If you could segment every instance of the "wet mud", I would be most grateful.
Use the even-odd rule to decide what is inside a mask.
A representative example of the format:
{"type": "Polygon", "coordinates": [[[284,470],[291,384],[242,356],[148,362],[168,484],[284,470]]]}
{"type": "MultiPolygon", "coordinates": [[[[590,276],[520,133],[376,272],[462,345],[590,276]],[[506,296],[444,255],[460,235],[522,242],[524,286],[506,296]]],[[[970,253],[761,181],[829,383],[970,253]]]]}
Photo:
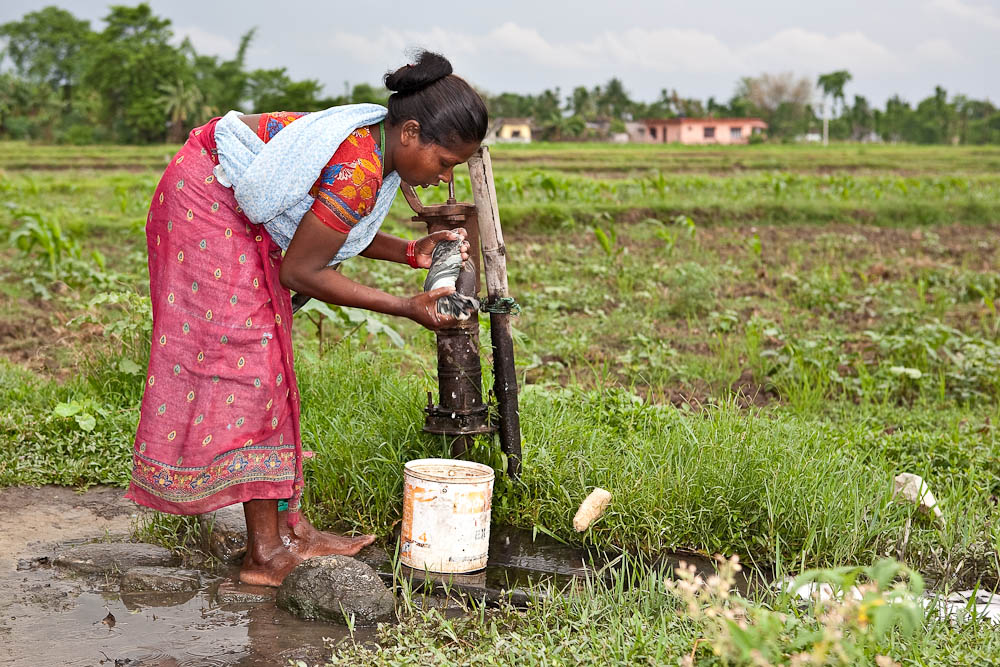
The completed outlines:
{"type": "MultiPolygon", "coordinates": [[[[321,664],[330,653],[330,644],[345,641],[375,642],[375,629],[354,627],[353,636],[345,626],[299,619],[275,606],[276,589],[238,584],[238,566],[200,572],[201,587],[185,592],[123,592],[118,573],[82,575],[54,565],[60,555],[71,551],[74,546],[96,541],[125,542],[142,509],[123,499],[120,489],[95,487],[81,494],[62,487],[0,489],[0,646],[0,665],[38,665],[42,655],[44,664],[83,666],[275,665],[297,660],[321,664]]],[[[462,598],[493,605],[506,602],[524,606],[536,595],[557,594],[584,576],[608,576],[602,558],[529,532],[495,526],[492,532],[489,566],[483,571],[458,575],[437,575],[396,566],[384,550],[369,547],[363,558],[390,587],[399,587],[401,578],[411,581],[417,606],[441,608],[448,614],[462,614],[462,598]]]]}
{"type": "MultiPolygon", "coordinates": [[[[201,589],[184,593],[120,593],[117,575],[79,576],[51,565],[59,553],[74,545],[98,540],[125,541],[138,514],[137,506],[121,498],[120,489],[93,488],[82,494],[61,487],[11,488],[0,490],[0,647],[0,665],[34,666],[47,665],[128,667],[233,666],[282,665],[292,658],[320,664],[330,653],[327,641],[352,641],[346,627],[301,620],[275,607],[273,589],[249,587],[236,583],[237,568],[204,575],[201,589]]],[[[355,641],[373,641],[373,630],[354,629],[355,641]]]]}
{"type": "MultiPolygon", "coordinates": [[[[170,584],[176,592],[125,592],[135,583],[116,572],[81,574],[55,563],[66,563],[75,546],[95,542],[128,542],[131,528],[143,510],[122,497],[122,489],[94,487],[83,493],[53,487],[0,489],[0,647],[0,666],[45,664],[80,666],[148,667],[277,665],[300,659],[308,664],[322,664],[336,642],[376,642],[376,630],[303,620],[276,607],[276,589],[239,584],[236,564],[198,571],[154,566],[131,571],[132,580],[146,578],[170,584]]],[[[463,601],[522,606],[539,597],[559,595],[590,577],[611,581],[622,560],[616,555],[578,549],[545,535],[502,526],[492,526],[488,568],[468,574],[442,575],[413,570],[394,562],[385,550],[371,546],[358,557],[376,570],[388,587],[399,589],[403,580],[409,580],[417,607],[442,609],[447,616],[464,614],[463,601]]],[[[706,575],[715,571],[712,560],[692,554],[667,556],[641,565],[666,572],[685,560],[706,575]]],[[[743,579],[737,586],[745,591],[749,580],[743,579]]]]}

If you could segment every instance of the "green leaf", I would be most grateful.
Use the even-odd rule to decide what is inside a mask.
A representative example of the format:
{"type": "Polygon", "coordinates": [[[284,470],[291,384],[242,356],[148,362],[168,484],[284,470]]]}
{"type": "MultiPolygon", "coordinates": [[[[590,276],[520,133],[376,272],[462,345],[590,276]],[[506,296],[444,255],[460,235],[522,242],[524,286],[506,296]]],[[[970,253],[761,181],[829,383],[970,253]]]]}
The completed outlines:
{"type": "Polygon", "coordinates": [[[396,347],[402,348],[405,347],[405,341],[395,330],[370,315],[366,320],[365,325],[368,331],[373,334],[384,333],[396,347]]]}
{"type": "Polygon", "coordinates": [[[141,375],[142,371],[141,367],[130,359],[121,359],[119,362],[118,367],[121,372],[132,375],[141,375]]]}
{"type": "Polygon", "coordinates": [[[52,413],[59,417],[69,417],[78,413],[82,410],[82,406],[75,401],[68,403],[59,403],[53,408],[52,413]]]}
{"type": "Polygon", "coordinates": [[[328,304],[325,303],[316,299],[312,299],[300,308],[300,312],[314,312],[328,319],[335,320],[344,320],[343,316],[331,309],[328,304]]]}
{"type": "Polygon", "coordinates": [[[90,432],[96,427],[96,419],[91,413],[84,413],[76,416],[76,422],[83,431],[90,432]]]}

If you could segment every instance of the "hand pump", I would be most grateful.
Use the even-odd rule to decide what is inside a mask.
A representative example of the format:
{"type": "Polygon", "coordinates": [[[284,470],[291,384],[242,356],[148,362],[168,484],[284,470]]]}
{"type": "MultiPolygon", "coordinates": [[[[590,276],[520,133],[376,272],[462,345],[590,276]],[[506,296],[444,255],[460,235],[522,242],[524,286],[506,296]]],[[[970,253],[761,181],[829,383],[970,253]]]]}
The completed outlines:
{"type": "MultiPolygon", "coordinates": [[[[521,443],[517,383],[514,363],[510,316],[518,308],[509,294],[506,267],[506,251],[501,230],[489,150],[482,146],[469,161],[470,177],[475,204],[455,202],[454,182],[449,183],[449,197],[445,205],[423,206],[412,186],[404,184],[401,188],[407,201],[416,214],[412,220],[427,223],[428,233],[464,226],[468,233],[470,259],[463,266],[456,287],[461,294],[476,296],[479,290],[480,250],[487,283],[486,311],[490,313],[494,369],[494,395],[496,399],[501,448],[508,460],[508,473],[515,478],[519,476],[521,464],[521,443]]],[[[487,418],[487,409],[482,399],[479,359],[478,320],[474,318],[460,323],[455,328],[437,331],[438,350],[439,403],[434,405],[429,392],[424,431],[454,436],[452,454],[458,456],[465,452],[473,434],[493,432],[494,428],[487,418]]]]}
{"type": "MultiPolygon", "coordinates": [[[[479,332],[478,317],[473,317],[446,329],[436,331],[438,365],[439,399],[436,405],[429,391],[424,428],[427,432],[454,437],[451,443],[452,456],[458,457],[466,452],[475,434],[491,433],[494,429],[489,423],[487,407],[483,401],[481,371],[479,355],[479,332]]],[[[479,287],[479,250],[478,231],[476,227],[476,207],[472,204],[455,202],[453,181],[449,186],[449,198],[444,205],[423,205],[413,187],[403,183],[401,187],[405,198],[416,214],[411,220],[426,223],[428,233],[465,227],[468,233],[470,258],[463,265],[456,284],[456,292],[475,297],[479,287]]]]}

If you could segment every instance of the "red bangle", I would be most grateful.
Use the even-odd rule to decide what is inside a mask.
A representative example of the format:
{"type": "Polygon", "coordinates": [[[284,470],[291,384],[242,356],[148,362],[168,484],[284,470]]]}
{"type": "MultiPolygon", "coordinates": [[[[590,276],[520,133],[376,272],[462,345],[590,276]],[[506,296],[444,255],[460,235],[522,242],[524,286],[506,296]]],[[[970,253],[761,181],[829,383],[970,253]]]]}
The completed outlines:
{"type": "Polygon", "coordinates": [[[407,244],[406,251],[406,259],[408,264],[413,268],[420,268],[417,262],[416,257],[416,240],[412,240],[407,244]]]}

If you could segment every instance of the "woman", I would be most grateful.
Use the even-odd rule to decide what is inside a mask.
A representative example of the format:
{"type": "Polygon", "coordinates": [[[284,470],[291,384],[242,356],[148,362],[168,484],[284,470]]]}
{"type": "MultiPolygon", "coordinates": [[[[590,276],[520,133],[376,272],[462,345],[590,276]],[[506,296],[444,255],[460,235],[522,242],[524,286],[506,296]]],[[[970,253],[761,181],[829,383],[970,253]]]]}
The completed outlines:
{"type": "Polygon", "coordinates": [[[299,513],[302,490],[302,450],[299,426],[299,397],[292,363],[290,290],[331,303],[407,317],[431,329],[454,325],[454,319],[436,312],[436,299],[454,290],[448,287],[403,299],[355,282],[335,270],[337,264],[356,254],[427,269],[434,246],[442,240],[464,239],[464,230],[436,233],[411,243],[378,231],[401,180],[416,187],[451,181],[454,166],[469,159],[487,133],[487,111],[480,97],[440,55],[422,52],[417,62],[385,75],[389,110],[375,105],[352,105],[306,114],[284,112],[244,116],[235,111],[194,130],[166,170],[153,197],[146,225],[153,320],[151,356],[134,451],[132,480],[127,496],[140,504],[170,513],[195,515],[242,501],[248,527],[248,550],[239,577],[245,583],[277,586],[302,559],[325,554],[353,555],[375,539],[371,535],[349,538],[315,530],[299,513]]]}

